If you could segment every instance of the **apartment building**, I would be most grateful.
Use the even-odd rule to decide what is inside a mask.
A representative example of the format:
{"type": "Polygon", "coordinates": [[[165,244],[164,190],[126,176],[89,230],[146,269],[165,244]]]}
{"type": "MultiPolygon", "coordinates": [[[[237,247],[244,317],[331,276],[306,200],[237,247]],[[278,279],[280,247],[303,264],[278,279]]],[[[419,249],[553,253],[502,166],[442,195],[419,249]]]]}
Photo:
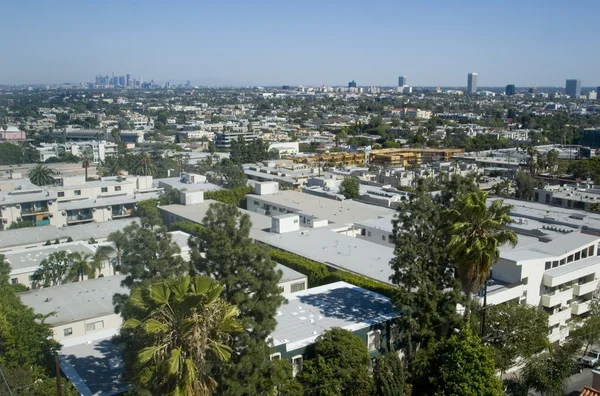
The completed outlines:
{"type": "Polygon", "coordinates": [[[383,216],[376,219],[361,221],[354,224],[361,230],[356,235],[357,238],[379,244],[384,246],[393,248],[395,244],[393,236],[393,215],[383,216]]]}
{"type": "MultiPolygon", "coordinates": [[[[255,140],[261,137],[253,132],[233,132],[225,131],[216,135],[215,144],[216,148],[230,148],[233,141],[237,141],[241,138],[246,142],[250,142],[255,140]]],[[[205,129],[211,125],[209,124],[204,125],[205,129]]]]}
{"type": "Polygon", "coordinates": [[[554,236],[549,240],[520,235],[518,245],[514,248],[505,246],[501,248],[500,260],[493,266],[491,279],[487,289],[487,305],[493,305],[513,301],[542,307],[549,315],[549,342],[561,342],[569,335],[569,323],[576,317],[586,316],[589,312],[592,295],[598,288],[600,277],[600,237],[573,231],[554,236]]]}
{"type": "Polygon", "coordinates": [[[48,159],[58,157],[62,154],[67,153],[80,157],[86,153],[90,154],[94,165],[98,165],[108,157],[116,156],[118,152],[118,145],[115,143],[104,141],[82,141],[80,142],[58,143],[41,143],[40,147],[36,147],[36,149],[39,153],[40,157],[40,161],[44,162],[48,159]]]}
{"type": "Polygon", "coordinates": [[[567,208],[578,209],[590,211],[593,205],[600,203],[600,190],[595,188],[585,188],[589,185],[584,185],[584,188],[580,188],[572,186],[548,186],[542,189],[536,189],[534,195],[534,201],[545,204],[567,208]]]}
{"type": "Polygon", "coordinates": [[[464,153],[464,149],[452,148],[441,148],[437,149],[429,148],[392,148],[388,149],[373,150],[369,152],[369,163],[390,166],[388,165],[396,166],[419,165],[423,163],[428,163],[440,161],[450,161],[453,156],[464,153]]]}
{"type": "Polygon", "coordinates": [[[85,181],[85,176],[74,176],[57,179],[59,185],[39,187],[32,184],[26,179],[20,179],[12,180],[12,189],[0,191],[0,230],[8,228],[12,223],[20,220],[34,222],[37,227],[50,224],[60,227],[89,222],[101,222],[121,218],[133,216],[137,202],[151,198],[157,198],[162,189],[153,187],[151,176],[106,177],[98,181],[85,181]]]}

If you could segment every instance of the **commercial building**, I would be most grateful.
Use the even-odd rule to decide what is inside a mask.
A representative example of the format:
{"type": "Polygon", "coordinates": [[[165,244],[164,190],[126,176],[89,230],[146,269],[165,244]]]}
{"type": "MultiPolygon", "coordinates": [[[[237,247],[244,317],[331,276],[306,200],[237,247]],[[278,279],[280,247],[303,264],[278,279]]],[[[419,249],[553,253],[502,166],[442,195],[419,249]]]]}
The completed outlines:
{"type": "Polygon", "coordinates": [[[566,82],[565,91],[566,95],[570,96],[571,98],[575,98],[579,99],[579,98],[581,94],[581,80],[573,79],[567,79],[566,82]]]}
{"type": "Polygon", "coordinates": [[[14,140],[16,141],[21,140],[25,140],[26,138],[26,133],[18,128],[14,126],[8,126],[6,130],[1,129],[0,127],[0,141],[3,140],[14,140]]]}
{"type": "Polygon", "coordinates": [[[348,88],[356,88],[357,86],[356,82],[353,79],[352,81],[348,83],[348,88]]]}
{"type": "Polygon", "coordinates": [[[505,91],[506,96],[514,96],[516,92],[516,90],[515,85],[510,84],[506,86],[505,91]]]}
{"type": "Polygon", "coordinates": [[[398,77],[398,86],[400,87],[407,86],[407,76],[402,76],[398,77]]]}
{"type": "Polygon", "coordinates": [[[284,359],[292,362],[293,376],[301,371],[304,360],[313,358],[308,347],[314,343],[316,339],[326,331],[335,327],[347,330],[360,337],[368,349],[370,357],[373,358],[387,351],[395,351],[397,344],[393,337],[392,322],[398,315],[389,298],[344,282],[338,282],[286,295],[287,302],[280,307],[275,317],[277,325],[271,337],[274,345],[273,352],[270,358],[274,360],[284,359]]]}
{"type": "Polygon", "coordinates": [[[252,132],[231,132],[227,131],[220,133],[216,134],[215,145],[218,148],[231,148],[231,141],[237,141],[241,138],[246,142],[250,142],[255,140],[259,138],[259,135],[252,132]]]}
{"type": "Polygon", "coordinates": [[[65,153],[69,153],[75,156],[80,157],[86,153],[90,155],[93,164],[97,165],[105,161],[106,157],[112,157],[118,154],[118,145],[115,143],[104,141],[79,141],[81,142],[61,143],[42,143],[36,149],[39,153],[41,162],[44,162],[51,158],[55,158],[65,153]]]}
{"type": "Polygon", "coordinates": [[[474,94],[477,92],[478,84],[478,74],[476,73],[469,73],[468,76],[467,93],[470,94],[474,94]]]}
{"type": "Polygon", "coordinates": [[[581,188],[565,186],[562,187],[557,185],[558,186],[548,186],[542,189],[536,189],[535,191],[534,200],[537,202],[560,207],[574,209],[578,209],[590,211],[594,205],[600,202],[600,190],[593,188],[581,188]]]}
{"type": "Polygon", "coordinates": [[[398,166],[417,165],[440,161],[450,161],[453,156],[464,153],[464,149],[454,148],[391,148],[387,149],[373,150],[369,152],[369,163],[390,166],[398,166]]]}
{"type": "Polygon", "coordinates": [[[582,133],[580,140],[580,145],[588,147],[595,149],[596,148],[600,148],[600,129],[596,128],[585,128],[582,133]]]}

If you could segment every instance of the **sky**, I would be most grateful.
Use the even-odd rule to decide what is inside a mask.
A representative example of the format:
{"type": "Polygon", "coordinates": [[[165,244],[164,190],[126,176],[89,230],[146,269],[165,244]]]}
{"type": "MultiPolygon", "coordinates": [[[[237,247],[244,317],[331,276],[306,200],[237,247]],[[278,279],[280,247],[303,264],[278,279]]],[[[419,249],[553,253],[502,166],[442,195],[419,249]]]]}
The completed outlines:
{"type": "Polygon", "coordinates": [[[600,86],[600,52],[597,40],[600,1],[596,0],[429,0],[344,0],[269,0],[190,0],[144,0],[34,0],[20,1],[2,0],[2,34],[0,41],[0,84],[92,82],[97,74],[142,76],[144,81],[181,83],[189,80],[195,85],[345,85],[352,79],[360,86],[393,86],[399,75],[406,75],[411,86],[465,86],[468,72],[478,72],[480,86],[564,86],[566,78],[579,78],[584,86],[600,86]]]}

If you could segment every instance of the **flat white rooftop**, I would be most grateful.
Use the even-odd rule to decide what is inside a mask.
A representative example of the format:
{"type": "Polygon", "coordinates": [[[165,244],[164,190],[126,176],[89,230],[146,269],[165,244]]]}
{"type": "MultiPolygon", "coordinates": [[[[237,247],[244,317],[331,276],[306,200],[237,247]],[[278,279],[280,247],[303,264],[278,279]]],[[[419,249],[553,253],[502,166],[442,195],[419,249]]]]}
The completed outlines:
{"type": "Polygon", "coordinates": [[[51,245],[28,249],[21,249],[8,252],[4,254],[12,269],[12,273],[29,272],[36,269],[40,265],[41,261],[54,252],[61,251],[65,251],[68,253],[72,253],[77,252],[82,254],[95,254],[96,250],[96,246],[83,241],[78,241],[76,242],[63,243],[56,245],[51,245]]]}

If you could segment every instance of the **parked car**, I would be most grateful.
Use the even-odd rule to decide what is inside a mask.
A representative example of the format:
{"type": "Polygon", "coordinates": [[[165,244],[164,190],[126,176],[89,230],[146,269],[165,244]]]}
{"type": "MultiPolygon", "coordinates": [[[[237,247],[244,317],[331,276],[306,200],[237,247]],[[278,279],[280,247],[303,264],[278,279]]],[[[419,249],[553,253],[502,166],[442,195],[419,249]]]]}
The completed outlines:
{"type": "Polygon", "coordinates": [[[594,368],[595,367],[600,363],[600,350],[594,350],[587,352],[581,359],[581,361],[585,366],[594,368]]]}

